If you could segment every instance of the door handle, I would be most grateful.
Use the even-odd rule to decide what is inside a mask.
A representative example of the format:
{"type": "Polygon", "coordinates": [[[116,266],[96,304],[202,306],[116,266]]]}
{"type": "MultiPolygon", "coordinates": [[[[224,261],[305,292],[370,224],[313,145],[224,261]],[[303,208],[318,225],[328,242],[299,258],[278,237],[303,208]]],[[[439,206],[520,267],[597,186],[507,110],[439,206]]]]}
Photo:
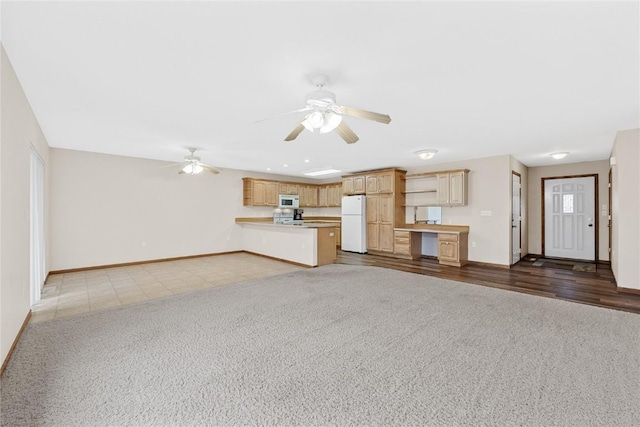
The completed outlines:
{"type": "Polygon", "coordinates": [[[588,224],[588,227],[593,227],[593,224],[588,224]]]}

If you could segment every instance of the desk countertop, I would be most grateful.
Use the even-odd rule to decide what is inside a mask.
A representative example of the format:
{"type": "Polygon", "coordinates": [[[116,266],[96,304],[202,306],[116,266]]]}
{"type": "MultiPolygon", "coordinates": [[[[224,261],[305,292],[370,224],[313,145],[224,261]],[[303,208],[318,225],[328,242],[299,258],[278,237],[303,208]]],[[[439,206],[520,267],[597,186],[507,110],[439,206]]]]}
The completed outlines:
{"type": "Polygon", "coordinates": [[[394,228],[395,231],[423,232],[434,233],[448,233],[452,234],[469,233],[469,227],[460,225],[452,225],[430,224],[408,224],[402,227],[394,228]]]}

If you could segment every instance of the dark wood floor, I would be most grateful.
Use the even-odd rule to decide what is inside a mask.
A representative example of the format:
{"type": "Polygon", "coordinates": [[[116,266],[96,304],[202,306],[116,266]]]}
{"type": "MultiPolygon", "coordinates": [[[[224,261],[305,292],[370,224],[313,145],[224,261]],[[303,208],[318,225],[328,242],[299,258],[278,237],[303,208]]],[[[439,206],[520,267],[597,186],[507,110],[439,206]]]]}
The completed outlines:
{"type": "Polygon", "coordinates": [[[408,260],[369,254],[360,254],[338,251],[337,264],[376,266],[475,284],[586,304],[621,310],[640,314],[640,295],[621,293],[617,292],[614,276],[608,265],[598,264],[596,273],[575,271],[564,269],[534,266],[532,261],[523,260],[510,269],[475,265],[467,265],[460,268],[441,265],[434,259],[423,258],[419,260],[408,260]]]}

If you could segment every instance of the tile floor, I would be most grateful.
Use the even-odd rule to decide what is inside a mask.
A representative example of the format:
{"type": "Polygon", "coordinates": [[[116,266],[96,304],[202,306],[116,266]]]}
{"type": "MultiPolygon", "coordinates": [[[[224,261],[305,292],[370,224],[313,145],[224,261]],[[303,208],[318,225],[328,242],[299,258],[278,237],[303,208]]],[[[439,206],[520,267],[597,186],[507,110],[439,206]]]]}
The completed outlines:
{"type": "Polygon", "coordinates": [[[246,253],[237,253],[188,259],[109,268],[61,274],[50,275],[43,289],[41,301],[32,308],[31,322],[37,322],[150,300],[227,284],[266,277],[303,269],[298,266],[246,253]]]}

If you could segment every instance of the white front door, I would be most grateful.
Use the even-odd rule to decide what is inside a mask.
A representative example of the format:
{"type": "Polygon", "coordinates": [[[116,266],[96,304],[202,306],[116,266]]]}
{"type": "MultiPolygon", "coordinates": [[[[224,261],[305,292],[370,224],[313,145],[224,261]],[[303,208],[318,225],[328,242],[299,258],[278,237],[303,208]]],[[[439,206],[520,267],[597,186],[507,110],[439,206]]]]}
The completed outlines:
{"type": "Polygon", "coordinates": [[[546,179],[544,186],[545,215],[544,256],[595,261],[595,177],[573,178],[546,179]]]}
{"type": "Polygon", "coordinates": [[[512,259],[511,263],[512,265],[520,261],[521,257],[521,178],[518,174],[514,173],[512,175],[512,259]]]}

